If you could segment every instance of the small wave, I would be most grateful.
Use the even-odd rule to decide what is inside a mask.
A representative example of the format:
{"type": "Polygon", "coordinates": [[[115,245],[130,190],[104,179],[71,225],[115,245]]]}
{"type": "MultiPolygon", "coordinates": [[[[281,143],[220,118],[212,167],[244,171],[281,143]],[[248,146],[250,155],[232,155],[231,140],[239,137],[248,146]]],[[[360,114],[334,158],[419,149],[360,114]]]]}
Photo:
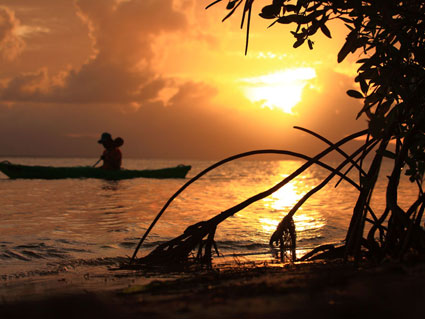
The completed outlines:
{"type": "Polygon", "coordinates": [[[106,231],[109,233],[124,233],[122,232],[127,233],[128,231],[128,229],[114,229],[106,231]]]}
{"type": "Polygon", "coordinates": [[[127,241],[134,241],[138,242],[140,239],[140,237],[125,237],[124,240],[127,241]]]}
{"type": "Polygon", "coordinates": [[[43,243],[38,244],[29,244],[19,245],[12,247],[2,247],[0,254],[0,259],[7,260],[19,260],[27,262],[37,259],[46,259],[57,258],[61,259],[70,258],[68,252],[88,252],[85,250],[74,248],[61,248],[59,249],[55,247],[49,246],[43,243]]]}
{"type": "Polygon", "coordinates": [[[136,243],[134,242],[130,242],[127,241],[119,243],[120,246],[126,248],[132,248],[136,246],[136,243]]]}
{"type": "Polygon", "coordinates": [[[298,241],[300,243],[309,242],[319,240],[325,238],[325,237],[321,235],[318,235],[314,236],[303,238],[298,241]]]}
{"type": "Polygon", "coordinates": [[[117,247],[107,245],[103,245],[99,247],[102,249],[114,249],[117,247]]]}
{"type": "Polygon", "coordinates": [[[79,248],[65,247],[67,248],[62,248],[64,251],[69,252],[77,252],[79,253],[84,252],[82,253],[89,252],[93,252],[90,250],[79,248]]]}
{"type": "Polygon", "coordinates": [[[36,244],[32,244],[20,245],[14,247],[17,249],[36,249],[44,247],[45,247],[47,246],[43,243],[40,243],[36,244]]]}
{"type": "Polygon", "coordinates": [[[10,251],[11,250],[6,250],[4,254],[4,255],[8,256],[7,255],[11,257],[12,258],[13,258],[25,261],[29,261],[31,260],[26,257],[16,252],[10,251]]]}
{"type": "Polygon", "coordinates": [[[68,257],[70,257],[66,254],[61,252],[48,252],[45,254],[49,257],[64,259],[68,257]]]}
{"type": "Polygon", "coordinates": [[[55,241],[60,243],[69,244],[75,244],[76,242],[68,240],[69,239],[56,239],[55,241]]]}
{"type": "Polygon", "coordinates": [[[45,259],[45,257],[41,255],[31,251],[25,250],[23,250],[22,253],[32,258],[41,259],[45,259]]]}

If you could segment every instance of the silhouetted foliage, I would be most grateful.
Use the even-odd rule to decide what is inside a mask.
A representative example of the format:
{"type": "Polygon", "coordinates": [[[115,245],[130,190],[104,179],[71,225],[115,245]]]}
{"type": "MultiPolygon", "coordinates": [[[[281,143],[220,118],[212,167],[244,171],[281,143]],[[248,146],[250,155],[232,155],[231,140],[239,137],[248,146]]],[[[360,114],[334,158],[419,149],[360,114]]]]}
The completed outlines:
{"type": "MultiPolygon", "coordinates": [[[[331,146],[323,152],[338,151],[347,158],[336,169],[331,169],[331,174],[319,185],[303,197],[284,218],[272,236],[270,242],[283,246],[288,240],[295,245],[294,241],[288,236],[293,215],[306,200],[325,185],[337,174],[347,179],[346,175],[354,166],[359,172],[359,192],[345,240],[345,245],[335,250],[333,246],[319,247],[302,260],[314,258],[314,253],[324,250],[328,251],[327,255],[341,254],[347,258],[352,256],[358,261],[364,257],[379,261],[386,257],[402,259],[408,255],[425,256],[425,232],[421,224],[425,207],[425,198],[422,185],[425,167],[425,68],[425,5],[423,1],[411,0],[340,0],[324,1],[302,0],[295,1],[275,0],[270,1],[258,0],[266,4],[259,13],[260,18],[271,20],[270,26],[293,25],[295,29],[290,32],[294,38],[294,49],[306,43],[310,49],[314,49],[313,37],[319,31],[329,38],[333,37],[328,21],[338,20],[348,28],[348,34],[337,56],[337,61],[342,62],[349,54],[358,53],[358,72],[355,80],[360,90],[347,90],[348,96],[364,101],[357,117],[364,116],[368,118],[367,136],[364,145],[351,155],[345,154],[338,148],[350,140],[345,139],[333,144],[317,134],[309,132],[331,146]],[[370,202],[384,157],[393,160],[392,174],[388,177],[385,209],[378,214],[371,209],[370,202]],[[417,185],[418,199],[405,211],[398,204],[398,189],[402,172],[408,176],[413,185],[417,185]],[[364,169],[364,157],[373,150],[374,154],[370,166],[364,169]],[[343,174],[342,169],[350,162],[352,166],[343,174]],[[369,231],[365,231],[366,222],[370,224],[369,231]]],[[[203,255],[210,259],[213,238],[219,222],[217,216],[209,221],[189,227],[184,236],[160,249],[162,258],[167,255],[166,250],[184,246],[190,234],[191,248],[179,253],[179,258],[187,259],[195,243],[202,247],[203,238],[208,235],[209,250],[203,255]]],[[[225,1],[228,12],[223,21],[233,15],[238,9],[242,10],[241,28],[246,25],[246,52],[248,48],[249,30],[254,0],[216,0],[206,8],[225,1]]],[[[319,164],[322,152],[307,162],[290,178],[230,209],[232,215],[244,207],[281,187],[302,171],[305,165],[319,164]]]]}
{"type": "MultiPolygon", "coordinates": [[[[360,90],[348,90],[347,94],[352,97],[363,100],[363,106],[357,116],[366,115],[368,119],[368,137],[378,141],[379,146],[366,175],[360,177],[361,190],[353,214],[346,238],[346,254],[359,258],[362,246],[373,252],[374,258],[382,258],[387,255],[401,259],[408,251],[425,253],[425,237],[421,223],[425,206],[422,184],[425,166],[424,146],[425,108],[425,5],[423,1],[409,0],[405,1],[395,0],[379,1],[343,0],[323,1],[301,0],[295,1],[273,0],[261,9],[260,18],[273,20],[271,26],[277,24],[296,25],[295,30],[290,32],[295,39],[294,48],[307,42],[310,49],[314,49],[312,38],[319,30],[326,36],[331,38],[331,32],[327,25],[330,20],[339,20],[350,30],[337,56],[337,61],[342,62],[348,55],[356,52],[360,54],[358,73],[355,80],[359,85],[360,90]],[[372,216],[367,207],[370,201],[379,172],[383,156],[392,159],[394,163],[393,169],[388,181],[386,200],[386,208],[380,217],[372,216]],[[397,193],[402,170],[418,188],[418,199],[406,212],[398,206],[397,193]],[[372,226],[367,236],[363,239],[366,222],[371,222],[372,226]],[[391,140],[396,143],[395,152],[389,145],[391,140]],[[380,230],[380,236],[375,236],[376,230],[380,230]]],[[[252,7],[253,1],[245,0],[245,7],[252,7]]]]}

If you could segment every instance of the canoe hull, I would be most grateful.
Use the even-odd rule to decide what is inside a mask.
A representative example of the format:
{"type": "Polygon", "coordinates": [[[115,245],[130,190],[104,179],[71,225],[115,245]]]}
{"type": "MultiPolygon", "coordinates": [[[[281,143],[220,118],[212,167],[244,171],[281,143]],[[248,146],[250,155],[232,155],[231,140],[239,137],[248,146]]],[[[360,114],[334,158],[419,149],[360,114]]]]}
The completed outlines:
{"type": "Polygon", "coordinates": [[[78,178],[92,178],[112,180],[117,180],[137,178],[154,178],[158,179],[173,178],[185,178],[192,166],[181,165],[173,167],[159,169],[139,170],[106,170],[99,168],[95,168],[87,166],[75,167],[61,167],[39,166],[18,165],[7,162],[0,162],[0,171],[12,179],[55,179],[78,178]]]}

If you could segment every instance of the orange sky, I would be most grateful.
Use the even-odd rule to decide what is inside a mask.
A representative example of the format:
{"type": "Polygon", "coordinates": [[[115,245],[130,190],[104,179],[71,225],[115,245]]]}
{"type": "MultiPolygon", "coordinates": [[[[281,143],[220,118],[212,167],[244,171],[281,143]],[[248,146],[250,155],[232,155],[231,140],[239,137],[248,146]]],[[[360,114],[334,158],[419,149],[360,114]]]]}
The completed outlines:
{"type": "Polygon", "coordinates": [[[346,96],[345,91],[353,87],[354,57],[338,65],[335,56],[345,37],[345,26],[332,25],[332,41],[321,34],[315,37],[315,47],[312,52],[306,47],[292,49],[293,39],[289,32],[293,27],[277,25],[267,30],[269,22],[256,16],[266,1],[256,0],[248,55],[244,56],[245,30],[240,29],[240,12],[222,24],[226,2],[204,10],[211,0],[76,0],[0,0],[0,156],[22,155],[39,156],[98,156],[102,150],[96,142],[103,130],[124,138],[123,156],[149,158],[216,159],[244,151],[263,148],[282,148],[311,153],[320,150],[324,145],[293,129],[294,125],[310,128],[334,140],[365,127],[365,119],[354,120],[360,108],[359,102],[346,96]]]}

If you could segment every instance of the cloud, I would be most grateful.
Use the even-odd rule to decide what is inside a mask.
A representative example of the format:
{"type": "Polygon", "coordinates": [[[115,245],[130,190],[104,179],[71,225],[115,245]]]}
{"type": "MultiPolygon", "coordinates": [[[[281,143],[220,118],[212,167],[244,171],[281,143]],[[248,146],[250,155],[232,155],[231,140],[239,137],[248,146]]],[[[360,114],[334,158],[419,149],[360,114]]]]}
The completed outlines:
{"type": "MultiPolygon", "coordinates": [[[[351,83],[348,77],[330,72],[329,76],[334,80],[333,84],[324,84],[320,92],[316,90],[306,91],[305,101],[298,106],[299,116],[286,115],[279,110],[263,109],[252,105],[234,90],[233,95],[235,103],[245,107],[240,107],[215,100],[217,89],[204,83],[187,82],[179,86],[166,105],[159,101],[150,100],[135,109],[132,105],[93,103],[64,104],[17,102],[12,106],[0,103],[0,136],[7,137],[1,140],[1,155],[61,156],[94,157],[99,155],[101,150],[96,142],[101,132],[108,131],[114,136],[120,136],[125,139],[123,151],[125,157],[199,159],[217,159],[253,149],[272,148],[288,149],[313,155],[326,148],[325,144],[291,127],[295,125],[311,129],[334,141],[338,140],[346,135],[365,128],[365,121],[354,119],[359,108],[355,100],[345,95],[345,90],[351,83]]],[[[318,73],[319,80],[324,82],[323,73],[318,73]]]]}
{"type": "Polygon", "coordinates": [[[0,103],[0,136],[7,136],[7,139],[1,139],[1,155],[63,156],[96,157],[101,150],[96,142],[101,132],[108,131],[114,136],[120,136],[126,140],[123,149],[125,157],[163,158],[192,158],[205,159],[220,158],[244,151],[260,148],[275,148],[281,146],[282,142],[293,142],[293,134],[287,132],[289,127],[276,118],[282,113],[259,109],[238,109],[213,102],[217,90],[203,83],[185,82],[165,105],[158,101],[150,101],[137,108],[113,104],[107,105],[97,103],[87,104],[62,104],[17,102],[12,106],[0,103]]]}
{"type": "Polygon", "coordinates": [[[20,23],[16,17],[13,11],[5,7],[0,7],[0,53],[2,57],[9,61],[14,59],[24,50],[25,44],[23,40],[19,37],[17,31],[19,27],[20,23]]]}
{"type": "Polygon", "coordinates": [[[118,2],[111,0],[78,0],[76,4],[76,9],[83,22],[87,24],[93,47],[93,55],[81,67],[68,69],[55,76],[50,76],[44,71],[22,74],[9,81],[9,85],[0,90],[0,99],[4,101],[27,101],[51,103],[143,103],[157,97],[160,90],[166,87],[170,81],[162,75],[157,73],[153,65],[154,52],[152,48],[153,41],[164,32],[173,32],[184,29],[186,25],[186,20],[183,14],[173,9],[173,0],[137,0],[118,2]],[[37,77],[44,82],[35,85],[34,81],[37,77]],[[49,78],[40,77],[41,72],[49,78]]]}
{"type": "MultiPolygon", "coordinates": [[[[205,14],[201,1],[143,0],[75,0],[75,8],[80,20],[74,14],[71,26],[67,19],[72,13],[69,9],[70,2],[48,0],[34,1],[30,5],[40,4],[29,20],[19,15],[23,23],[33,26],[40,25],[52,31],[26,37],[27,47],[21,60],[38,60],[38,67],[25,67],[26,72],[17,73],[18,65],[0,80],[0,136],[7,137],[0,140],[2,155],[69,156],[98,156],[101,150],[96,142],[101,132],[107,131],[126,140],[123,150],[125,157],[182,158],[218,158],[249,150],[263,148],[280,148],[302,151],[306,149],[312,154],[324,148],[322,143],[307,141],[301,133],[291,128],[294,124],[315,130],[329,138],[337,139],[358,129],[355,118],[358,108],[345,94],[352,82],[348,77],[326,70],[318,75],[321,91],[306,88],[303,102],[296,108],[299,117],[287,115],[278,110],[262,109],[250,103],[235,87],[234,79],[251,73],[278,68],[267,59],[261,59],[261,64],[247,64],[255,60],[243,56],[244,36],[240,31],[220,22],[216,15],[205,14]],[[50,3],[58,6],[67,3],[68,7],[54,8],[64,21],[56,25],[50,20],[46,22],[45,15],[50,3]],[[69,27],[74,33],[77,25],[80,29],[77,37],[85,40],[72,42],[70,33],[57,32],[59,28],[69,27]],[[49,53],[50,63],[40,63],[36,50],[30,51],[30,46],[49,53]],[[68,47],[85,47],[78,62],[67,62],[76,53],[68,47]],[[60,52],[63,58],[54,71],[52,66],[60,52]],[[75,63],[67,68],[62,67],[66,63],[75,63]],[[229,35],[227,29],[232,29],[234,33],[229,35]]],[[[26,4],[16,14],[26,12],[30,15],[26,4]]],[[[292,65],[295,58],[288,58],[283,62],[292,65]]]]}

